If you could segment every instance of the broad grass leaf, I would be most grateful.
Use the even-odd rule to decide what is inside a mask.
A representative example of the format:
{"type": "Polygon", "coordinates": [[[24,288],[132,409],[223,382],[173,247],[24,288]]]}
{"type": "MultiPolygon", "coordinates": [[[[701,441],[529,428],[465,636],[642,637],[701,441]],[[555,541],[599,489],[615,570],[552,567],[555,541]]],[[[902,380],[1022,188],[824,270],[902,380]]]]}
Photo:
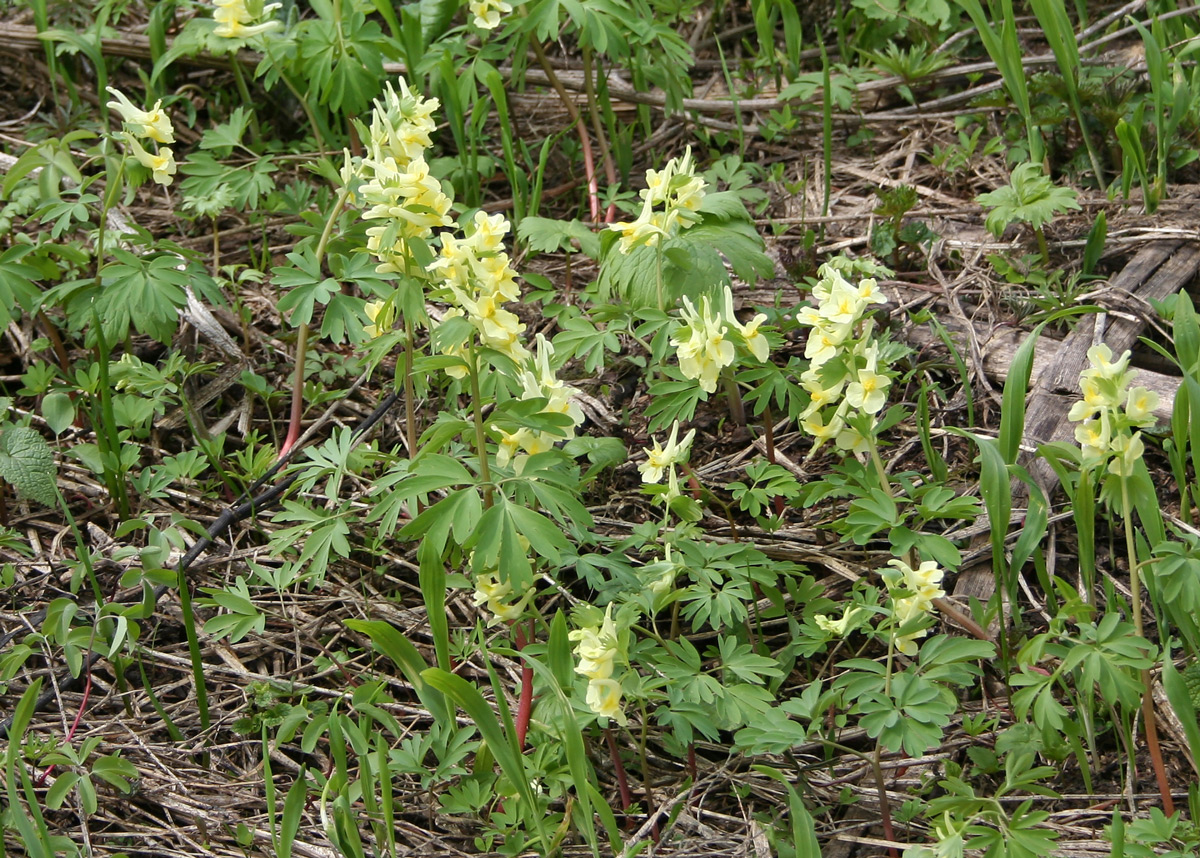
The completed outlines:
{"type": "Polygon", "coordinates": [[[429,667],[424,658],[412,643],[392,625],[383,621],[374,621],[347,619],[344,624],[349,628],[367,636],[375,650],[387,657],[399,668],[422,702],[439,724],[451,725],[451,715],[442,695],[424,681],[421,673],[429,667]]]}

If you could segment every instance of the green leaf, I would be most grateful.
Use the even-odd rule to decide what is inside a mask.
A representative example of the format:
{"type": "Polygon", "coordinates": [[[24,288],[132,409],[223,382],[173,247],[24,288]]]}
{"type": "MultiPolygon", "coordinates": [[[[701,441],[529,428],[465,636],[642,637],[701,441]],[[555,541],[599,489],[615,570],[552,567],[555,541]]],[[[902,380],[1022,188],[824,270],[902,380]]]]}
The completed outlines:
{"type": "Polygon", "coordinates": [[[1038,230],[1061,212],[1080,209],[1074,189],[1056,187],[1052,180],[1044,175],[1039,164],[1027,162],[1014,168],[1009,185],[978,196],[977,201],[992,208],[985,221],[985,226],[998,239],[1008,225],[1017,222],[1025,222],[1038,230]]]}
{"type": "Polygon", "coordinates": [[[601,249],[599,236],[578,219],[566,221],[534,216],[527,216],[521,220],[517,232],[518,238],[526,244],[530,250],[541,253],[556,253],[562,251],[571,251],[574,247],[573,242],[578,242],[579,250],[592,259],[599,259],[601,249]]]}
{"type": "Polygon", "coordinates": [[[216,150],[218,157],[228,157],[234,148],[240,144],[249,124],[251,112],[247,106],[239,106],[230,113],[228,121],[205,131],[202,136],[199,146],[204,150],[216,150]]]}
{"type": "Polygon", "coordinates": [[[56,503],[57,493],[55,481],[57,473],[52,452],[45,440],[36,430],[28,427],[11,427],[0,434],[0,477],[10,484],[21,494],[52,508],[56,503]]]}
{"type": "Polygon", "coordinates": [[[293,845],[301,822],[307,792],[306,775],[305,768],[302,766],[294,782],[287,792],[280,824],[280,832],[278,849],[280,858],[291,858],[293,845]]]}
{"type": "Polygon", "coordinates": [[[20,316],[14,314],[19,309],[29,313],[37,307],[41,294],[34,280],[40,276],[36,268],[20,261],[27,254],[33,250],[33,246],[17,244],[7,249],[0,256],[0,329],[5,328],[20,316]]]}
{"type": "Polygon", "coordinates": [[[340,285],[335,279],[324,277],[320,266],[310,251],[288,253],[287,257],[294,267],[274,267],[275,286],[288,292],[278,301],[278,309],[285,313],[292,311],[289,320],[294,327],[311,323],[316,303],[328,304],[333,296],[340,293],[340,285]]]}
{"type": "Polygon", "coordinates": [[[75,420],[76,414],[74,405],[69,395],[60,391],[53,391],[45,395],[42,400],[42,414],[52,432],[57,436],[62,434],[75,420]]]}

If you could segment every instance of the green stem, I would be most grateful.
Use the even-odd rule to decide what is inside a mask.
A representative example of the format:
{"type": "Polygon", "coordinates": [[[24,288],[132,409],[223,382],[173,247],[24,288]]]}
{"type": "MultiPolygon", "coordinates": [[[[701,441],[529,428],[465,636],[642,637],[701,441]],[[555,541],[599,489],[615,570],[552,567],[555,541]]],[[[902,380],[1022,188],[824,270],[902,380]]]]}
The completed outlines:
{"type": "Polygon", "coordinates": [[[663,259],[664,255],[661,236],[656,244],[656,291],[658,308],[661,312],[665,312],[665,305],[663,275],[663,259]]]}
{"type": "Polygon", "coordinates": [[[478,364],[473,339],[468,346],[468,372],[473,403],[472,415],[475,431],[475,444],[480,467],[480,475],[484,490],[484,507],[489,508],[494,504],[493,491],[482,410],[483,406],[480,392],[478,364]]]}
{"type": "Polygon", "coordinates": [[[257,118],[257,114],[246,83],[241,63],[236,54],[235,54],[231,63],[236,87],[243,104],[249,111],[250,126],[253,138],[256,142],[261,140],[261,133],[257,118]]]}
{"type": "Polygon", "coordinates": [[[202,731],[207,732],[211,724],[206,683],[201,651],[195,625],[196,620],[185,567],[181,562],[177,574],[177,586],[179,591],[182,620],[188,647],[197,698],[197,703],[202,731]]]}
{"type": "Polygon", "coordinates": [[[867,439],[871,458],[880,479],[880,487],[889,497],[894,499],[890,479],[878,450],[877,438],[872,434],[867,439]]]}
{"type": "Polygon", "coordinates": [[[1049,265],[1050,259],[1048,245],[1043,229],[1040,227],[1035,227],[1034,231],[1042,258],[1044,264],[1049,265]]]}
{"type": "Polygon", "coordinates": [[[404,376],[406,438],[408,445],[410,458],[415,457],[417,450],[416,413],[415,406],[415,389],[413,381],[413,371],[415,347],[415,332],[412,320],[406,316],[404,320],[405,332],[404,376]]]}
{"type": "Polygon", "coordinates": [[[744,428],[747,424],[745,410],[740,391],[731,367],[724,367],[721,372],[721,380],[727,397],[731,418],[735,426],[744,428]]]}

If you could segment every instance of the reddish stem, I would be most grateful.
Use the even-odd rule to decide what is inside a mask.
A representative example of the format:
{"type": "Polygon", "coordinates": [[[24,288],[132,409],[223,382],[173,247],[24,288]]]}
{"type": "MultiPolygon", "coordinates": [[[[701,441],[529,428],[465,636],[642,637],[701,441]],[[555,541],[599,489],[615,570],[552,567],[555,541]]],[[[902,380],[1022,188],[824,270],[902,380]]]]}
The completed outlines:
{"type": "Polygon", "coordinates": [[[600,219],[600,207],[594,157],[589,136],[583,118],[574,101],[559,79],[553,67],[549,62],[541,45],[536,39],[530,39],[530,45],[549,82],[558,95],[566,111],[578,130],[588,186],[589,208],[592,220],[597,223],[600,219]]]}
{"type": "MultiPolygon", "coordinates": [[[[89,700],[92,679],[90,669],[87,665],[87,659],[85,659],[85,684],[79,708],[66,736],[66,742],[70,744],[76,732],[89,700]]],[[[35,784],[39,788],[43,786],[48,778],[54,771],[55,766],[51,765],[36,779],[35,784]]]]}
{"type": "Polygon", "coordinates": [[[305,323],[299,327],[296,348],[296,363],[294,376],[290,416],[287,434],[278,454],[278,459],[283,459],[292,448],[300,436],[304,404],[303,395],[304,365],[305,365],[309,327],[305,323]]]}
{"type": "Polygon", "coordinates": [[[620,757],[619,751],[610,727],[605,727],[603,731],[613,764],[620,797],[622,810],[627,812],[632,803],[632,794],[629,786],[626,772],[620,757]]]}
{"type": "Polygon", "coordinates": [[[1143,676],[1146,689],[1143,694],[1142,706],[1147,742],[1147,748],[1151,758],[1163,806],[1163,811],[1169,818],[1174,812],[1174,805],[1166,773],[1160,745],[1158,741],[1154,705],[1148,671],[1144,671],[1143,676]]]}
{"type": "MultiPolygon", "coordinates": [[[[515,727],[516,727],[519,748],[523,751],[525,747],[528,728],[531,718],[533,699],[533,669],[528,663],[524,663],[521,672],[521,687],[515,727]]],[[[533,639],[534,634],[533,621],[530,619],[529,638],[527,639],[523,628],[518,623],[516,627],[516,647],[519,652],[533,639]]]]}

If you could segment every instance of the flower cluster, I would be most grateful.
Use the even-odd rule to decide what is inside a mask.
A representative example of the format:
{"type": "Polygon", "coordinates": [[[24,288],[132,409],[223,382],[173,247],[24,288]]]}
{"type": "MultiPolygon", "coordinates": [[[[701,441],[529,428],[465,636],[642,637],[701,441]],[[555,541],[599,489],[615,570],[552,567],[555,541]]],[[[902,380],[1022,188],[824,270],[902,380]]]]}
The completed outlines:
{"type": "MultiPolygon", "coordinates": [[[[891,559],[888,564],[894,568],[884,571],[883,576],[892,596],[892,616],[895,628],[900,630],[932,612],[933,601],[945,595],[945,591],[940,587],[944,574],[934,561],[923,561],[915,570],[899,559],[891,559]],[[905,592],[905,596],[895,596],[899,592],[905,592]]],[[[911,657],[917,654],[916,640],[925,636],[927,628],[919,628],[896,638],[895,644],[899,652],[911,657]]]]}
{"type": "Polygon", "coordinates": [[[389,84],[382,100],[376,100],[366,141],[367,154],[343,172],[349,177],[363,179],[355,194],[366,206],[363,218],[382,222],[367,229],[367,248],[378,260],[377,272],[413,273],[414,265],[411,243],[418,240],[424,242],[432,236],[434,227],[450,227],[453,222],[449,215],[452,201],[432,175],[423,153],[431,145],[430,134],[437,126],[431,115],[439,106],[438,99],[426,99],[411,92],[402,78],[399,93],[389,84]]]}
{"type": "Polygon", "coordinates": [[[282,26],[279,20],[271,20],[256,24],[251,23],[282,7],[283,3],[272,3],[263,7],[257,15],[247,8],[246,0],[213,0],[213,18],[217,25],[213,31],[214,35],[228,39],[248,39],[282,26]]]}
{"type": "Polygon", "coordinates": [[[613,223],[608,228],[621,233],[620,252],[627,255],[634,247],[644,245],[653,247],[663,238],[669,238],[699,221],[698,211],[705,195],[705,180],[695,175],[690,146],[682,159],[671,159],[662,171],[648,170],[646,174],[648,187],[640,192],[643,203],[642,211],[635,221],[613,223]]]}
{"type": "Polygon", "coordinates": [[[1074,434],[1082,449],[1082,463],[1085,468],[1097,468],[1107,464],[1108,473],[1118,477],[1129,477],[1144,452],[1140,429],[1154,425],[1153,411],[1158,407],[1158,394],[1141,387],[1129,387],[1135,373],[1129,366],[1130,352],[1126,351],[1115,362],[1110,348],[1103,343],[1088,349],[1089,368],[1081,371],[1080,380],[1083,399],[1074,404],[1068,415],[1069,420],[1080,423],[1074,434]]]}
{"type": "Polygon", "coordinates": [[[874,424],[874,418],[885,406],[891,378],[880,364],[879,345],[872,338],[872,321],[862,319],[869,306],[887,302],[873,277],[863,278],[856,287],[846,279],[838,265],[826,263],[819,271],[820,279],[812,291],[818,306],[804,308],[797,315],[798,322],[811,328],[805,350],[810,366],[801,376],[801,385],[810,395],[810,403],[800,416],[801,428],[816,440],[815,451],[827,440],[834,439],[839,449],[866,452],[868,440],[859,429],[848,422],[856,414],[866,415],[874,424]]]}
{"type": "Polygon", "coordinates": [[[125,95],[114,88],[106,88],[117,100],[106,103],[108,107],[118,112],[122,117],[125,129],[119,136],[126,144],[138,162],[152,171],[153,180],[165,186],[170,184],[177,170],[172,150],[168,146],[175,141],[172,123],[163,108],[161,99],[148,111],[142,110],[131,103],[125,95]],[[149,152],[137,141],[139,137],[153,141],[155,152],[149,152]]]}
{"type": "MultiPolygon", "coordinates": [[[[428,266],[428,273],[448,291],[448,299],[455,305],[447,311],[445,318],[466,318],[474,328],[483,346],[505,355],[517,364],[524,363],[530,356],[520,338],[526,326],[503,304],[519,299],[519,289],[509,256],[503,250],[503,241],[511,226],[503,216],[476,212],[472,234],[461,240],[448,231],[440,235],[440,255],[428,266]]],[[[465,365],[447,369],[450,377],[463,378],[467,372],[465,365]]],[[[446,353],[462,355],[462,346],[451,346],[446,353]]]]}
{"type": "Polygon", "coordinates": [[[517,599],[511,581],[501,581],[496,572],[485,572],[475,575],[475,590],[472,602],[478,607],[483,607],[492,616],[487,625],[494,625],[501,622],[512,623],[521,618],[536,589],[531,585],[517,599]]]}
{"type": "Polygon", "coordinates": [[[500,23],[501,15],[506,15],[512,12],[512,6],[503,0],[469,0],[468,9],[474,17],[473,22],[476,27],[487,30],[495,29],[500,23]]]}
{"type": "Polygon", "coordinates": [[[668,482],[668,490],[665,496],[668,503],[680,494],[675,466],[686,463],[690,452],[690,447],[695,435],[695,429],[689,430],[681,442],[677,440],[679,424],[676,420],[672,426],[670,435],[665,448],[655,439],[653,448],[646,451],[648,459],[638,466],[644,484],[656,484],[662,481],[665,474],[668,482]]]}
{"type": "Polygon", "coordinates": [[[715,392],[721,370],[733,364],[736,356],[735,343],[740,343],[761,363],[769,357],[769,345],[765,336],[759,329],[767,315],[759,314],[744,325],[738,322],[734,313],[731,288],[725,286],[722,312],[713,312],[708,296],[701,296],[699,312],[685,295],[681,314],[683,325],[671,335],[671,344],[675,346],[681,372],[686,378],[698,380],[702,390],[708,393],[715,392]]]}
{"type": "MultiPolygon", "coordinates": [[[[540,413],[567,415],[572,421],[571,431],[583,422],[584,415],[575,397],[579,390],[560,381],[549,364],[553,354],[553,347],[540,332],[536,337],[536,348],[532,362],[533,370],[525,369],[521,375],[522,399],[545,398],[547,402],[540,413]]],[[[506,465],[520,450],[531,455],[548,451],[556,442],[564,440],[564,435],[533,430],[523,427],[512,433],[499,430],[501,440],[497,454],[497,464],[506,465]]]]}
{"type": "Polygon", "coordinates": [[[612,618],[612,603],[606,609],[602,623],[570,632],[569,639],[578,642],[575,651],[578,661],[575,671],[589,679],[585,702],[597,716],[615,719],[622,726],[626,724],[626,717],[621,706],[622,690],[619,680],[613,679],[614,665],[620,653],[619,636],[615,622],[612,618]]]}

